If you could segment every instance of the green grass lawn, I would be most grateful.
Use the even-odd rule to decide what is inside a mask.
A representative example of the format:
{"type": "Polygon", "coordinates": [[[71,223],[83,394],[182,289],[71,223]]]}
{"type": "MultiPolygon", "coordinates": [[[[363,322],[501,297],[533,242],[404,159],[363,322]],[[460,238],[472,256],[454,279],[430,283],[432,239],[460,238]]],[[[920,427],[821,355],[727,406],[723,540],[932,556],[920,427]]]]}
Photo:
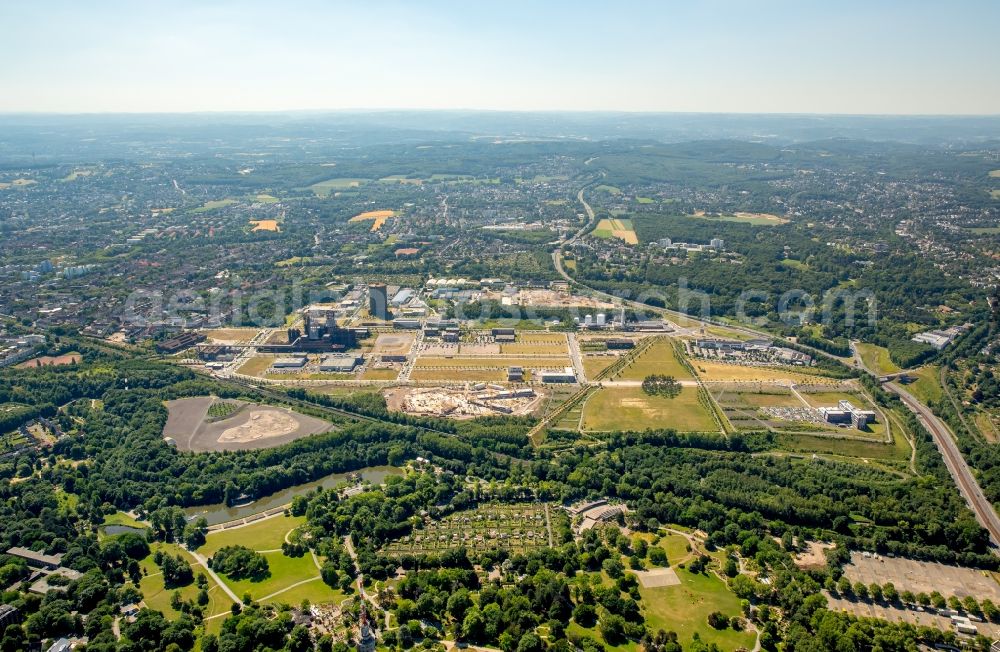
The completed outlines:
{"type": "Polygon", "coordinates": [[[641,197],[636,197],[636,199],[637,203],[642,204],[650,204],[654,203],[654,199],[647,197],[643,197],[639,196],[641,197]]]}
{"type": "Polygon", "coordinates": [[[714,643],[724,650],[733,650],[740,647],[752,650],[755,639],[754,633],[747,631],[740,632],[731,629],[717,630],[707,624],[707,615],[714,611],[719,611],[730,617],[741,615],[739,599],[729,590],[725,583],[713,575],[693,574],[684,569],[674,568],[681,581],[681,585],[647,589],[639,587],[645,611],[646,623],[654,632],[660,629],[677,632],[680,644],[684,646],[690,645],[696,632],[705,643],[714,643]]]}
{"type": "Polygon", "coordinates": [[[666,552],[669,565],[674,566],[680,563],[684,563],[692,556],[687,539],[679,534],[668,534],[660,539],[660,541],[654,546],[650,542],[650,547],[660,547],[666,552]]]}
{"type": "Polygon", "coordinates": [[[279,549],[284,541],[285,534],[305,523],[305,516],[295,517],[285,515],[265,519],[243,527],[209,533],[206,538],[206,543],[197,550],[208,558],[221,548],[230,545],[242,545],[258,551],[279,549]]]}
{"type": "Polygon", "coordinates": [[[119,511],[113,514],[105,516],[102,525],[106,526],[111,525],[130,526],[128,527],[145,528],[147,526],[123,512],[119,511]]]}
{"type": "Polygon", "coordinates": [[[620,188],[610,185],[602,184],[595,187],[595,192],[605,192],[612,195],[617,195],[621,194],[620,188]]]}
{"type": "Polygon", "coordinates": [[[612,380],[642,380],[651,374],[659,374],[673,376],[676,380],[693,378],[686,367],[677,359],[671,342],[666,339],[660,339],[652,344],[621,371],[616,373],[612,380]]]}
{"type": "Polygon", "coordinates": [[[209,602],[205,609],[205,615],[211,615],[228,610],[232,602],[226,594],[208,575],[192,556],[176,544],[154,543],[151,547],[151,554],[139,563],[145,573],[138,586],[143,595],[146,607],[163,612],[169,619],[179,617],[179,613],[171,607],[171,597],[175,590],[179,592],[183,600],[194,600],[200,591],[195,581],[187,586],[167,589],[164,585],[162,573],[153,560],[153,554],[158,548],[171,555],[180,554],[191,563],[195,579],[200,572],[205,574],[208,579],[209,602]]]}
{"type": "Polygon", "coordinates": [[[939,374],[940,370],[937,365],[927,365],[919,369],[915,372],[908,374],[916,379],[914,382],[904,385],[904,388],[916,397],[923,403],[928,404],[939,401],[942,398],[943,392],[940,382],[939,374]]]}
{"type": "Polygon", "coordinates": [[[651,428],[672,428],[682,432],[699,432],[718,431],[718,427],[710,412],[699,402],[697,387],[684,387],[677,397],[648,396],[638,387],[607,387],[599,390],[588,399],[584,411],[582,429],[594,431],[632,430],[640,431],[651,428]]]}
{"type": "Polygon", "coordinates": [[[257,582],[247,579],[239,580],[233,580],[225,576],[221,576],[238,597],[248,593],[256,600],[260,600],[272,594],[287,588],[301,581],[319,577],[319,571],[314,564],[312,557],[308,553],[300,557],[295,558],[286,556],[280,552],[262,553],[268,562],[271,576],[261,581],[257,582]]]}
{"type": "Polygon", "coordinates": [[[230,199],[226,199],[209,201],[205,202],[201,207],[194,208],[188,212],[198,214],[209,212],[217,209],[227,207],[238,202],[234,199],[230,199]]]}
{"type": "Polygon", "coordinates": [[[843,439],[821,436],[777,434],[775,441],[777,448],[794,453],[826,455],[849,458],[888,461],[906,461],[910,455],[910,448],[901,435],[896,433],[897,428],[894,427],[894,443],[890,444],[854,439],[843,439]]]}
{"type": "Polygon", "coordinates": [[[856,347],[865,365],[875,373],[880,375],[896,373],[902,369],[891,360],[888,349],[873,344],[863,343],[857,343],[856,347]]]}
{"type": "Polygon", "coordinates": [[[319,578],[317,579],[290,589],[264,602],[268,604],[282,603],[297,607],[305,598],[315,605],[332,603],[337,605],[349,596],[338,590],[332,589],[319,578]]]}

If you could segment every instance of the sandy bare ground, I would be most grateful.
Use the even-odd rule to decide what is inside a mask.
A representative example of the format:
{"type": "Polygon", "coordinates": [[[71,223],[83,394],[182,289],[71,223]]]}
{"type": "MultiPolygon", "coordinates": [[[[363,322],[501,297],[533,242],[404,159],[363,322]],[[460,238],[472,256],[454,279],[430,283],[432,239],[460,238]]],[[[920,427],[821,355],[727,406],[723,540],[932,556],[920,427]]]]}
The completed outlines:
{"type": "Polygon", "coordinates": [[[673,568],[659,568],[646,571],[632,571],[636,574],[641,585],[645,588],[655,588],[682,584],[680,580],[673,568]]]}
{"type": "Polygon", "coordinates": [[[197,452],[228,450],[248,450],[275,447],[300,438],[330,430],[333,426],[325,420],[297,413],[285,408],[253,404],[247,404],[226,418],[216,421],[208,421],[206,417],[210,405],[216,400],[212,397],[191,397],[167,402],[168,417],[163,434],[175,441],[179,450],[197,452]]]}
{"type": "Polygon", "coordinates": [[[807,545],[807,549],[795,555],[794,560],[797,567],[804,568],[820,568],[826,566],[827,561],[824,552],[825,550],[834,548],[836,546],[831,543],[810,541],[807,545]]]}
{"type": "Polygon", "coordinates": [[[412,333],[380,333],[377,338],[372,353],[375,355],[405,355],[409,353],[416,336],[412,333]]]}
{"type": "Polygon", "coordinates": [[[31,368],[47,366],[58,366],[78,363],[82,361],[82,356],[79,354],[67,354],[58,356],[43,356],[31,359],[18,365],[17,368],[31,368]]]}
{"type": "Polygon", "coordinates": [[[980,600],[987,597],[996,603],[1000,603],[1000,585],[991,573],[980,570],[956,566],[951,566],[935,562],[925,562],[902,558],[872,557],[864,557],[862,553],[854,552],[851,558],[851,563],[844,566],[844,574],[853,582],[860,581],[869,584],[876,582],[882,584],[892,582],[898,591],[909,590],[916,594],[921,592],[930,593],[936,590],[946,597],[955,596],[962,598],[970,594],[980,600]]]}

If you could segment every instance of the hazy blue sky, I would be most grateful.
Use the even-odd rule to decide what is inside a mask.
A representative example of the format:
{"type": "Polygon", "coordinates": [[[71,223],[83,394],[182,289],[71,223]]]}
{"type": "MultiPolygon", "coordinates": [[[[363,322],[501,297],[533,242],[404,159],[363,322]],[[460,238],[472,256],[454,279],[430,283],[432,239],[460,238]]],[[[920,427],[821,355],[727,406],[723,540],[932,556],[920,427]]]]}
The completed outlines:
{"type": "Polygon", "coordinates": [[[1000,113],[1000,0],[793,0],[744,0],[632,2],[469,0],[462,2],[360,0],[356,2],[228,2],[205,0],[55,1],[0,2],[0,111],[160,111],[337,109],[362,107],[846,113],[1000,113]]]}

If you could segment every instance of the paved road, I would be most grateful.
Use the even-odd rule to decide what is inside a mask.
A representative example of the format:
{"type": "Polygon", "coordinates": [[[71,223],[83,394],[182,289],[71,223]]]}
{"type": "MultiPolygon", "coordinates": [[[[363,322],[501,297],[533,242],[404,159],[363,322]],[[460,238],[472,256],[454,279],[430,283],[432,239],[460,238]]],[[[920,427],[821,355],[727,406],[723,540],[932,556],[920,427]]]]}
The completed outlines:
{"type": "MultiPolygon", "coordinates": [[[[993,542],[993,553],[1000,555],[1000,518],[983,493],[961,453],[949,428],[925,405],[908,392],[892,382],[886,382],[884,387],[900,396],[905,405],[917,414],[932,435],[957,486],[971,507],[979,522],[989,533],[993,542]]],[[[598,295],[651,312],[657,312],[663,315],[682,314],[668,309],[658,309],[633,301],[619,298],[588,286],[577,281],[564,270],[561,259],[563,246],[571,243],[585,232],[586,226],[552,253],[555,270],[566,280],[588,289],[598,295]]],[[[755,336],[781,340],[770,334],[749,328],[720,323],[719,325],[755,336]]],[[[594,213],[590,205],[584,200],[582,187],[577,197],[592,222],[594,213]]],[[[852,351],[860,368],[871,375],[878,376],[865,366],[852,342],[852,351]]],[[[817,354],[844,362],[841,358],[811,347],[804,347],[817,354]]],[[[716,323],[711,320],[700,320],[704,323],[716,323]]]]}
{"type": "Polygon", "coordinates": [[[579,384],[587,384],[588,380],[587,378],[579,343],[574,333],[568,333],[568,344],[572,363],[575,370],[579,384]]]}
{"type": "Polygon", "coordinates": [[[209,567],[208,560],[201,554],[195,551],[188,550],[189,553],[197,560],[199,564],[203,566],[206,572],[217,584],[235,603],[240,604],[243,602],[218,575],[209,567]]]}
{"type": "Polygon", "coordinates": [[[885,388],[897,394],[908,408],[914,412],[932,435],[943,457],[949,471],[982,526],[989,532],[995,546],[1000,545],[1000,519],[979,486],[960,451],[950,430],[929,408],[918,401],[913,395],[894,383],[890,382],[885,384],[885,388]]]}

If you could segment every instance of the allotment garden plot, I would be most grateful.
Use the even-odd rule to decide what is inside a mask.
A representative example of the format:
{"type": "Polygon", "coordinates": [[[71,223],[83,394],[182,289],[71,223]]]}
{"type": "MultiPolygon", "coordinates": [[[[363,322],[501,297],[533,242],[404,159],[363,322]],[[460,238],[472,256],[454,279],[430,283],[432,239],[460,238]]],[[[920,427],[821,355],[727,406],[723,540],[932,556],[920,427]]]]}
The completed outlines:
{"type": "Polygon", "coordinates": [[[517,553],[550,546],[553,532],[559,519],[565,520],[569,517],[559,508],[540,503],[516,504],[499,504],[489,503],[476,508],[453,513],[440,520],[428,518],[410,534],[389,543],[384,549],[387,554],[408,555],[437,554],[453,548],[463,547],[472,552],[501,548],[517,553]]]}

